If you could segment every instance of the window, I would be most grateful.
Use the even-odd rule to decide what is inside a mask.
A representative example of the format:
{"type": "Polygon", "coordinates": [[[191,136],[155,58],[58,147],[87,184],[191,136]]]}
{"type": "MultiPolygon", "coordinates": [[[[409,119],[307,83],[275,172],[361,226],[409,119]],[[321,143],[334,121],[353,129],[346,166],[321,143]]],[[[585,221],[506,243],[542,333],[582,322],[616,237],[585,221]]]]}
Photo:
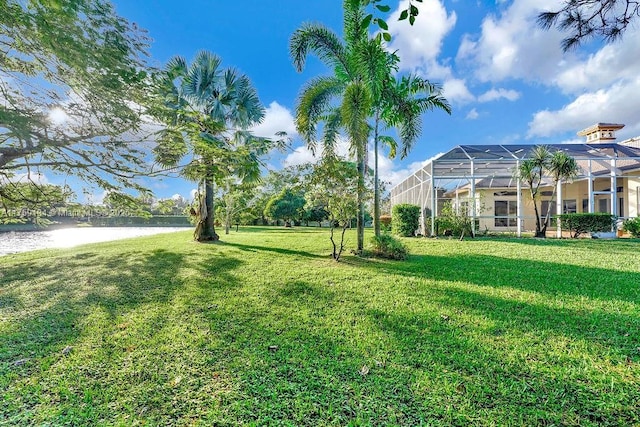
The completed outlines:
{"type": "Polygon", "coordinates": [[[572,213],[576,213],[577,211],[577,204],[575,199],[571,200],[563,200],[563,213],[565,214],[572,213]]]}
{"type": "MultiPolygon", "coordinates": [[[[541,203],[541,209],[539,213],[542,220],[546,217],[549,207],[550,201],[544,199],[541,203]]],[[[550,213],[550,217],[553,217],[555,214],[555,210],[553,204],[551,207],[550,213]]]]}
{"type": "Polygon", "coordinates": [[[588,213],[589,211],[589,199],[582,199],[582,212],[584,213],[588,213]]]}
{"type": "Polygon", "coordinates": [[[609,204],[610,206],[610,201],[608,198],[598,199],[598,212],[603,213],[609,213],[610,211],[609,204]]]}
{"type": "Polygon", "coordinates": [[[468,201],[461,201],[459,205],[459,211],[456,213],[459,215],[468,216],[472,215],[471,214],[468,201]]]}
{"type": "Polygon", "coordinates": [[[619,198],[618,205],[618,216],[622,218],[622,217],[626,216],[624,214],[624,198],[619,198]]]}
{"type": "Polygon", "coordinates": [[[513,227],[517,226],[517,201],[501,200],[503,201],[497,200],[494,202],[495,222],[495,227],[513,227]]]}

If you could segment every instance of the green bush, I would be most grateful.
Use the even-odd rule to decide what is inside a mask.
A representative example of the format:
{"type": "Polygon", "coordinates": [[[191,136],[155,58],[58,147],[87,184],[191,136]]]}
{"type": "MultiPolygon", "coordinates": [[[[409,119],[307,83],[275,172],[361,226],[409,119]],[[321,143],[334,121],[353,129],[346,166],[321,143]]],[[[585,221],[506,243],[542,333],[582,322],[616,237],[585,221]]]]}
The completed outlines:
{"type": "Polygon", "coordinates": [[[451,202],[447,200],[442,207],[440,214],[436,219],[436,235],[448,235],[458,237],[461,239],[465,236],[469,236],[474,237],[473,225],[473,219],[469,214],[467,207],[461,207],[457,213],[451,202]]]}
{"type": "Polygon", "coordinates": [[[391,215],[383,214],[385,215],[381,215],[379,219],[381,228],[384,231],[391,231],[391,227],[392,219],[391,215]]]}
{"type": "Polygon", "coordinates": [[[405,245],[397,239],[386,233],[379,236],[374,236],[371,240],[371,251],[372,255],[377,257],[398,260],[405,260],[408,255],[408,251],[405,245]]]}
{"type": "Polygon", "coordinates": [[[625,220],[623,224],[623,230],[626,232],[630,233],[633,237],[638,238],[640,238],[640,217],[635,217],[637,218],[629,219],[625,220]]]}
{"type": "Polygon", "coordinates": [[[573,238],[576,238],[582,234],[598,232],[610,232],[616,221],[616,216],[605,213],[573,213],[559,215],[562,229],[570,232],[573,238]]]}
{"type": "Polygon", "coordinates": [[[393,207],[392,214],[392,231],[394,234],[406,237],[411,237],[415,235],[415,233],[419,226],[420,208],[419,206],[410,204],[398,204],[393,207]]]}

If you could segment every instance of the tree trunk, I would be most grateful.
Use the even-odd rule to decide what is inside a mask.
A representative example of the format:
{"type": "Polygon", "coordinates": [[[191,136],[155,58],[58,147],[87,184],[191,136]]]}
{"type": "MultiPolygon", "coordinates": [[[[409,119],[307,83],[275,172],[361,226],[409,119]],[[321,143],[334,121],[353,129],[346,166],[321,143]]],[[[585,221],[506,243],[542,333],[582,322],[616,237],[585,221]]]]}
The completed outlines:
{"type": "Polygon", "coordinates": [[[374,213],[373,217],[374,225],[374,233],[376,237],[380,237],[380,205],[379,172],[378,168],[379,132],[379,112],[380,111],[376,110],[375,122],[374,135],[374,213]]]}
{"type": "Polygon", "coordinates": [[[557,186],[557,181],[554,181],[553,189],[551,198],[549,201],[546,214],[545,215],[543,224],[542,222],[542,227],[541,231],[542,237],[546,237],[546,232],[549,225],[551,212],[553,203],[555,198],[557,186]]]}
{"type": "Polygon", "coordinates": [[[531,197],[533,204],[536,220],[536,228],[535,232],[534,237],[546,237],[542,230],[539,211],[537,207],[536,194],[538,192],[533,190],[533,183],[529,181],[530,187],[530,191],[531,197]]]}
{"type": "Polygon", "coordinates": [[[365,174],[366,169],[364,152],[366,149],[366,145],[357,148],[357,166],[358,172],[357,195],[357,203],[358,207],[357,220],[357,246],[356,255],[362,255],[364,247],[364,210],[365,188],[365,174]]]}
{"type": "Polygon", "coordinates": [[[203,203],[205,208],[202,213],[206,215],[204,218],[200,218],[196,231],[196,241],[218,241],[219,237],[215,231],[214,216],[214,187],[212,181],[206,177],[204,181],[205,191],[204,199],[203,203]]]}

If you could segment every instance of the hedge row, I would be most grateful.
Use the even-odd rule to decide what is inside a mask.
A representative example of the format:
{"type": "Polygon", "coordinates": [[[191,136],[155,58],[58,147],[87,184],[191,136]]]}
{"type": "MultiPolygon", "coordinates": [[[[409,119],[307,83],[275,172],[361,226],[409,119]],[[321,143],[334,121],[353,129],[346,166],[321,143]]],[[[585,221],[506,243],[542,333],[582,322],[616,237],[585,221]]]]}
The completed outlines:
{"type": "Polygon", "coordinates": [[[582,234],[600,232],[608,232],[612,230],[615,224],[617,217],[613,215],[605,213],[573,213],[569,214],[563,214],[558,216],[561,222],[561,226],[563,230],[568,230],[572,235],[572,237],[576,238],[582,234]]]}

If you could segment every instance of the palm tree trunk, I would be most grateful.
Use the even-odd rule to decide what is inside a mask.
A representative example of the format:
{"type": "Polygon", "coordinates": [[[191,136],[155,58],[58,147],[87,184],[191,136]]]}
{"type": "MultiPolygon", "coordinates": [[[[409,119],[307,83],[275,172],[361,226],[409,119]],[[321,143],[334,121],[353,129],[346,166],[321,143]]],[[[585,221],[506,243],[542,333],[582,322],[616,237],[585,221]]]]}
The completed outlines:
{"type": "Polygon", "coordinates": [[[551,198],[549,201],[547,209],[542,226],[541,234],[546,237],[546,232],[549,225],[551,212],[553,203],[555,198],[557,186],[557,181],[554,181],[553,189],[551,198]]]}
{"type": "Polygon", "coordinates": [[[530,188],[530,192],[535,214],[536,222],[536,227],[534,237],[545,237],[545,233],[542,232],[541,222],[540,217],[540,213],[537,206],[536,196],[537,194],[537,187],[534,191],[534,180],[530,180],[528,181],[530,188]]]}
{"type": "Polygon", "coordinates": [[[378,158],[379,140],[378,142],[379,134],[379,120],[380,122],[379,110],[376,110],[375,118],[374,139],[374,213],[373,217],[374,225],[374,233],[376,237],[380,237],[380,225],[379,221],[381,213],[380,212],[380,194],[379,181],[378,158]]]}
{"type": "Polygon", "coordinates": [[[545,237],[545,233],[542,230],[540,216],[540,214],[537,207],[537,203],[534,198],[533,205],[536,218],[536,228],[534,237],[545,237]]]}
{"type": "Polygon", "coordinates": [[[219,237],[215,231],[214,204],[214,185],[210,178],[204,178],[205,193],[204,202],[205,206],[206,216],[202,222],[201,227],[200,226],[195,240],[202,241],[218,241],[219,237]]]}
{"type": "Polygon", "coordinates": [[[360,256],[363,252],[364,246],[364,210],[365,188],[365,161],[364,150],[367,146],[363,147],[361,143],[357,150],[357,167],[358,171],[357,194],[357,203],[358,207],[357,220],[357,249],[356,253],[360,256]]]}

